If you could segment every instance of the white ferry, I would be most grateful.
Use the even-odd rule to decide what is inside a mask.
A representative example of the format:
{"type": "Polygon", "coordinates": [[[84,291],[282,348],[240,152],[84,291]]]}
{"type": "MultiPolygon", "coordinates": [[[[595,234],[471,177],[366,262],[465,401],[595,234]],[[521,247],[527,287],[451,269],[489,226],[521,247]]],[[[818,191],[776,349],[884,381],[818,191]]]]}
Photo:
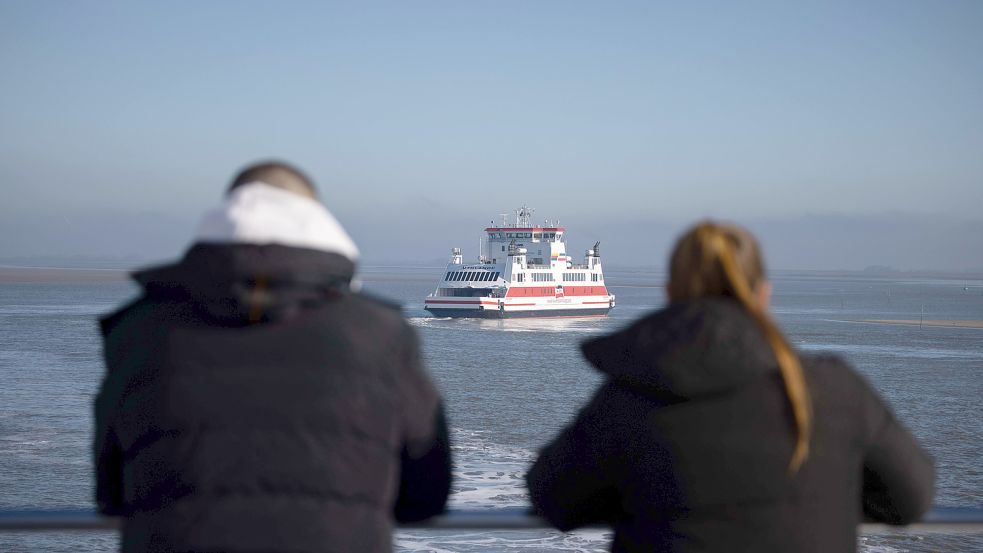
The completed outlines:
{"type": "Polygon", "coordinates": [[[461,248],[453,248],[449,264],[435,291],[425,298],[425,309],[437,317],[508,318],[516,317],[604,316],[615,306],[615,296],[609,293],[604,282],[598,242],[586,252],[583,264],[575,264],[572,257],[567,255],[564,239],[566,229],[548,221],[542,227],[531,224],[532,209],[523,207],[515,211],[515,222],[509,225],[507,213],[502,215],[502,225],[485,228],[486,237],[480,241],[480,252],[476,263],[464,263],[461,248]]]}

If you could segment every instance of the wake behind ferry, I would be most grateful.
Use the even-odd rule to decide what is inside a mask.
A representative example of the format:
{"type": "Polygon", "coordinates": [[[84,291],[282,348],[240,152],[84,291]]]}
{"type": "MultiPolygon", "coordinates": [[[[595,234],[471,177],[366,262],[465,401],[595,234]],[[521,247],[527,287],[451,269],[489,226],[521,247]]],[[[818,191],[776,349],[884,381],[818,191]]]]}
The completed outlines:
{"type": "Polygon", "coordinates": [[[461,248],[453,248],[449,264],[435,291],[426,297],[424,308],[436,317],[492,318],[582,316],[604,316],[615,306],[615,296],[608,293],[604,280],[599,251],[599,241],[586,251],[583,264],[575,264],[567,254],[564,239],[566,229],[548,221],[542,226],[530,224],[533,210],[523,207],[515,211],[514,223],[509,224],[507,214],[503,214],[501,226],[488,227],[476,263],[464,264],[461,248]]]}

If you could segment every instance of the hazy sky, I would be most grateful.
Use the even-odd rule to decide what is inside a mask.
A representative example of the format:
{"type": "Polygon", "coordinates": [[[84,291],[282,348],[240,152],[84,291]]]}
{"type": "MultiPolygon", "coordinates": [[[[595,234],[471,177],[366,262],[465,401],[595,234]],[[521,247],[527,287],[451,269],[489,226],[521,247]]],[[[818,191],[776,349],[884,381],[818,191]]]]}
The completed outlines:
{"type": "Polygon", "coordinates": [[[69,2],[4,0],[0,13],[0,258],[85,257],[160,259],[181,253],[201,212],[215,203],[238,167],[257,158],[279,157],[294,162],[314,176],[330,209],[351,229],[369,261],[432,262],[459,245],[473,258],[479,231],[491,219],[524,203],[570,227],[571,249],[578,253],[599,238],[612,264],[661,264],[670,241],[687,223],[707,215],[745,222],[759,233],[774,267],[852,269],[880,263],[905,268],[980,269],[983,258],[983,1],[791,2],[467,2],[319,3],[227,2],[69,2]]]}

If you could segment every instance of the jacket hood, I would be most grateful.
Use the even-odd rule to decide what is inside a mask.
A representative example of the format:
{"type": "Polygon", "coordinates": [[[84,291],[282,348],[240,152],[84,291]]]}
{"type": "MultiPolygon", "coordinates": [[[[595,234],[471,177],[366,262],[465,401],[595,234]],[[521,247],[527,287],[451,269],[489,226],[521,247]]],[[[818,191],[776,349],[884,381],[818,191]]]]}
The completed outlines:
{"type": "Polygon", "coordinates": [[[257,181],[238,186],[226,196],[223,203],[206,213],[199,224],[195,242],[200,243],[248,244],[263,245],[273,244],[318,250],[341,255],[353,261],[357,260],[359,252],[353,241],[335,217],[318,201],[257,181]]]}
{"type": "Polygon", "coordinates": [[[584,342],[581,347],[585,357],[599,370],[622,382],[658,395],[684,399],[719,393],[738,387],[765,374],[778,371],[777,362],[761,330],[751,316],[736,301],[729,298],[711,298],[688,302],[674,303],[641,319],[627,328],[613,334],[584,342]]]}
{"type": "Polygon", "coordinates": [[[355,269],[353,261],[342,254],[280,245],[228,244],[198,244],[193,246],[179,262],[134,273],[133,277],[145,290],[148,296],[188,303],[211,319],[226,325],[241,325],[287,318],[305,308],[337,298],[350,288],[355,269]]]}

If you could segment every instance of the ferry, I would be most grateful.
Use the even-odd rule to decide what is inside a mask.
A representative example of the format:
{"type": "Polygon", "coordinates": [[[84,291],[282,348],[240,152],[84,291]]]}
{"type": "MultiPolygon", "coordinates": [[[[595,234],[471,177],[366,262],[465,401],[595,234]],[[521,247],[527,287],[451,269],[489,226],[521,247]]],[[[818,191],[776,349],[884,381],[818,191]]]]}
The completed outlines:
{"type": "Polygon", "coordinates": [[[541,226],[530,223],[534,210],[523,207],[515,211],[514,223],[509,224],[508,214],[502,214],[502,225],[485,228],[485,234],[480,241],[479,254],[476,263],[464,263],[461,248],[453,248],[446,270],[434,291],[425,298],[425,309],[436,317],[491,318],[605,316],[615,305],[615,296],[609,293],[604,281],[598,241],[587,251],[582,264],[576,264],[571,256],[567,255],[564,237],[567,230],[548,220],[541,226]]]}

